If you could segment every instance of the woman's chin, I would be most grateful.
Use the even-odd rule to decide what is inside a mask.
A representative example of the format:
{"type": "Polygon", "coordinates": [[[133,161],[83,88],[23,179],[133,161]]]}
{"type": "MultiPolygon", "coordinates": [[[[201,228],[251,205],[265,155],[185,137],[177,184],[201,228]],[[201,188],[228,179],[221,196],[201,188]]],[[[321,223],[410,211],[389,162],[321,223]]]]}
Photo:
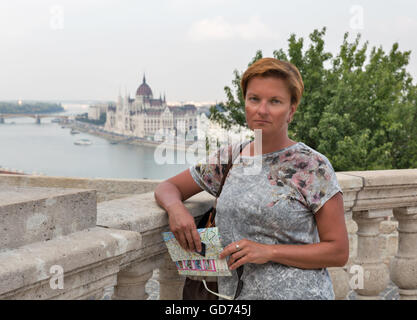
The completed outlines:
{"type": "Polygon", "coordinates": [[[268,129],[265,125],[259,125],[255,124],[251,126],[251,130],[253,131],[257,130],[261,130],[262,132],[262,134],[267,134],[269,130],[268,129]]]}

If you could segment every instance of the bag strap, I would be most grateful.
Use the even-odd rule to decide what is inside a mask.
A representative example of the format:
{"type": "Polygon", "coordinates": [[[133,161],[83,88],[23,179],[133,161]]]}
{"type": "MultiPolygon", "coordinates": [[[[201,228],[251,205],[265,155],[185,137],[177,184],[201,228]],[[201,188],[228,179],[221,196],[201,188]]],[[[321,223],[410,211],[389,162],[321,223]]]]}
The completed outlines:
{"type": "MultiPolygon", "coordinates": [[[[232,146],[231,144],[228,148],[228,163],[224,173],[223,174],[220,186],[216,196],[215,205],[215,207],[217,203],[217,199],[220,195],[222,191],[223,187],[224,184],[227,177],[228,173],[233,165],[233,162],[236,157],[233,157],[233,153],[232,146]]],[[[243,143],[241,143],[239,149],[239,155],[242,151],[243,147],[243,143]]],[[[220,151],[218,154],[219,164],[220,166],[220,151]]]]}
{"type": "Polygon", "coordinates": [[[234,300],[233,297],[225,295],[220,294],[213,291],[208,288],[205,280],[203,279],[202,281],[206,290],[212,294],[213,294],[221,298],[229,300],[234,300]]]}
{"type": "MultiPolygon", "coordinates": [[[[232,153],[232,145],[230,145],[228,150],[229,152],[228,156],[229,154],[228,164],[223,174],[221,184],[217,193],[212,209],[211,209],[206,222],[205,223],[205,228],[209,228],[214,226],[215,224],[215,218],[216,212],[217,200],[220,195],[227,176],[233,164],[233,160],[234,160],[232,153]]],[[[243,144],[241,144],[239,150],[240,148],[239,154],[241,153],[243,148],[243,144]]],[[[219,164],[220,166],[220,151],[218,154],[219,164]]]]}

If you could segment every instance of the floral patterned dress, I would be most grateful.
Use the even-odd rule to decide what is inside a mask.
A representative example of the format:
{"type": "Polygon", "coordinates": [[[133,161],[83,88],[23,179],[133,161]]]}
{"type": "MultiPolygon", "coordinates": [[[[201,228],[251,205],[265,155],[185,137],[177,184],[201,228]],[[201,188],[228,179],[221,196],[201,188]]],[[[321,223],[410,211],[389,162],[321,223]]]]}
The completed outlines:
{"type": "MultiPolygon", "coordinates": [[[[320,242],[314,214],[337,192],[342,192],[331,164],[325,156],[301,142],[274,152],[256,156],[240,156],[238,143],[232,145],[234,163],[228,175],[217,203],[216,225],[224,247],[233,242],[244,238],[264,244],[291,244],[300,245],[320,242]]],[[[243,286],[239,299],[334,299],[333,286],[327,269],[302,269],[273,262],[262,264],[245,264],[242,277],[243,286]]],[[[227,165],[229,148],[223,147],[212,154],[207,162],[200,162],[189,168],[193,178],[200,187],[211,194],[216,195],[227,165]]],[[[233,277],[218,277],[219,293],[234,296],[238,280],[236,271],[232,271],[233,277]]],[[[250,142],[246,141],[244,146],[250,142]]]]}

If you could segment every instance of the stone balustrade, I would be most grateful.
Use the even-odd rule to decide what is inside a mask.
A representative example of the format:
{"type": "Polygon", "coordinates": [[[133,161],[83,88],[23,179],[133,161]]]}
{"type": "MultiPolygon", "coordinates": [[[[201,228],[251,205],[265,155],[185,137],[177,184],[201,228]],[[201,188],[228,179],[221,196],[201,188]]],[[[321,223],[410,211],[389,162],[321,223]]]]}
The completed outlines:
{"type": "MultiPolygon", "coordinates": [[[[400,299],[417,299],[417,227],[416,223],[417,205],[417,169],[405,169],[403,170],[384,170],[349,172],[338,172],[337,176],[345,195],[344,203],[351,250],[349,262],[343,269],[348,273],[348,278],[344,275],[334,279],[336,295],[339,299],[345,298],[350,288],[356,292],[356,299],[379,299],[381,294],[387,287],[391,280],[399,289],[400,299]],[[348,279],[349,286],[345,286],[348,279]]],[[[339,268],[338,274],[342,273],[339,268]]]]}
{"type": "MultiPolygon", "coordinates": [[[[41,234],[7,248],[6,241],[1,242],[5,248],[0,247],[0,299],[102,299],[109,291],[112,299],[147,299],[146,283],[156,274],[159,285],[159,299],[180,299],[184,278],[178,275],[174,263],[170,260],[160,233],[168,230],[167,214],[154,202],[153,189],[159,181],[136,180],[86,179],[0,175],[0,192],[6,186],[18,188],[65,188],[69,192],[87,193],[91,198],[92,189],[97,190],[97,211],[89,215],[96,218],[94,227],[89,220],[82,226],[45,240],[41,234]],[[55,279],[50,267],[59,265],[64,269],[64,289],[57,289],[51,284],[55,279]]],[[[329,268],[337,299],[346,299],[348,295],[358,299],[380,299],[382,293],[391,282],[398,287],[399,299],[417,299],[417,169],[362,171],[356,172],[338,172],[337,177],[344,194],[345,220],[349,235],[350,257],[347,265],[341,268],[329,268]]],[[[186,206],[197,219],[212,203],[213,197],[203,192],[185,201],[186,206]]],[[[41,223],[33,217],[31,223],[41,223]]],[[[0,199],[0,221],[2,207],[0,199]]],[[[4,235],[0,230],[0,241],[4,235]]],[[[47,200],[41,203],[53,203],[47,200]]]]}
{"type": "Polygon", "coordinates": [[[60,177],[25,175],[16,176],[7,174],[2,174],[0,180],[0,186],[35,187],[58,188],[92,189],[97,191],[97,202],[101,202],[124,197],[131,195],[144,193],[153,191],[159,182],[158,180],[142,179],[112,179],[96,178],[92,179],[88,178],[60,177]]]}
{"type": "MultiPolygon", "coordinates": [[[[169,258],[161,233],[169,230],[167,214],[155,203],[153,192],[142,194],[99,203],[97,207],[97,225],[114,229],[119,229],[139,232],[142,236],[142,249],[136,256],[130,257],[126,263],[121,266],[122,271],[118,274],[118,283],[115,289],[114,299],[146,299],[145,287],[146,283],[152,276],[154,269],[159,268],[160,298],[173,299],[180,299],[184,278],[178,275],[175,265],[169,258]]],[[[210,207],[213,197],[204,192],[192,197],[186,201],[187,208],[194,217],[198,217],[210,207]]]]}

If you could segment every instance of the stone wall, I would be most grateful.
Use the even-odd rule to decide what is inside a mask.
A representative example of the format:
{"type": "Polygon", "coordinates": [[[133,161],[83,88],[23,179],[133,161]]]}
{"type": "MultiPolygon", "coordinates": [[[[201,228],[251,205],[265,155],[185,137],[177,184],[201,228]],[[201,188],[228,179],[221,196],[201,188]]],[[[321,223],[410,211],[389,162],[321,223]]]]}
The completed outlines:
{"type": "MultiPolygon", "coordinates": [[[[154,202],[153,191],[159,181],[147,180],[97,179],[0,175],[0,220],[7,230],[0,230],[0,299],[73,299],[102,298],[106,292],[114,292],[113,299],[148,299],[145,287],[150,279],[159,282],[159,298],[179,299],[184,278],[179,276],[173,264],[167,257],[167,252],[160,234],[168,229],[168,220],[165,212],[154,202]],[[59,265],[64,269],[66,288],[52,291],[51,285],[54,275],[50,272],[51,267],[59,265]],[[18,222],[14,230],[10,221],[14,219],[18,222]],[[83,217],[87,220],[76,220],[83,217]]],[[[376,299],[387,288],[390,278],[398,285],[401,298],[408,299],[417,298],[417,169],[352,172],[337,172],[337,178],[344,194],[345,219],[349,235],[350,257],[347,265],[342,268],[329,268],[338,299],[344,299],[354,289],[357,299],[376,299]],[[366,271],[365,288],[352,288],[350,271],[352,266],[359,266],[366,271]]],[[[196,219],[212,204],[213,197],[203,192],[185,201],[186,206],[196,219]]]]}
{"type": "Polygon", "coordinates": [[[95,190],[97,191],[97,202],[101,202],[124,197],[135,194],[139,194],[153,191],[156,186],[159,182],[158,180],[142,179],[116,179],[84,178],[60,177],[25,175],[14,175],[4,174],[0,176],[0,186],[33,187],[60,188],[69,188],[95,190]]]}

